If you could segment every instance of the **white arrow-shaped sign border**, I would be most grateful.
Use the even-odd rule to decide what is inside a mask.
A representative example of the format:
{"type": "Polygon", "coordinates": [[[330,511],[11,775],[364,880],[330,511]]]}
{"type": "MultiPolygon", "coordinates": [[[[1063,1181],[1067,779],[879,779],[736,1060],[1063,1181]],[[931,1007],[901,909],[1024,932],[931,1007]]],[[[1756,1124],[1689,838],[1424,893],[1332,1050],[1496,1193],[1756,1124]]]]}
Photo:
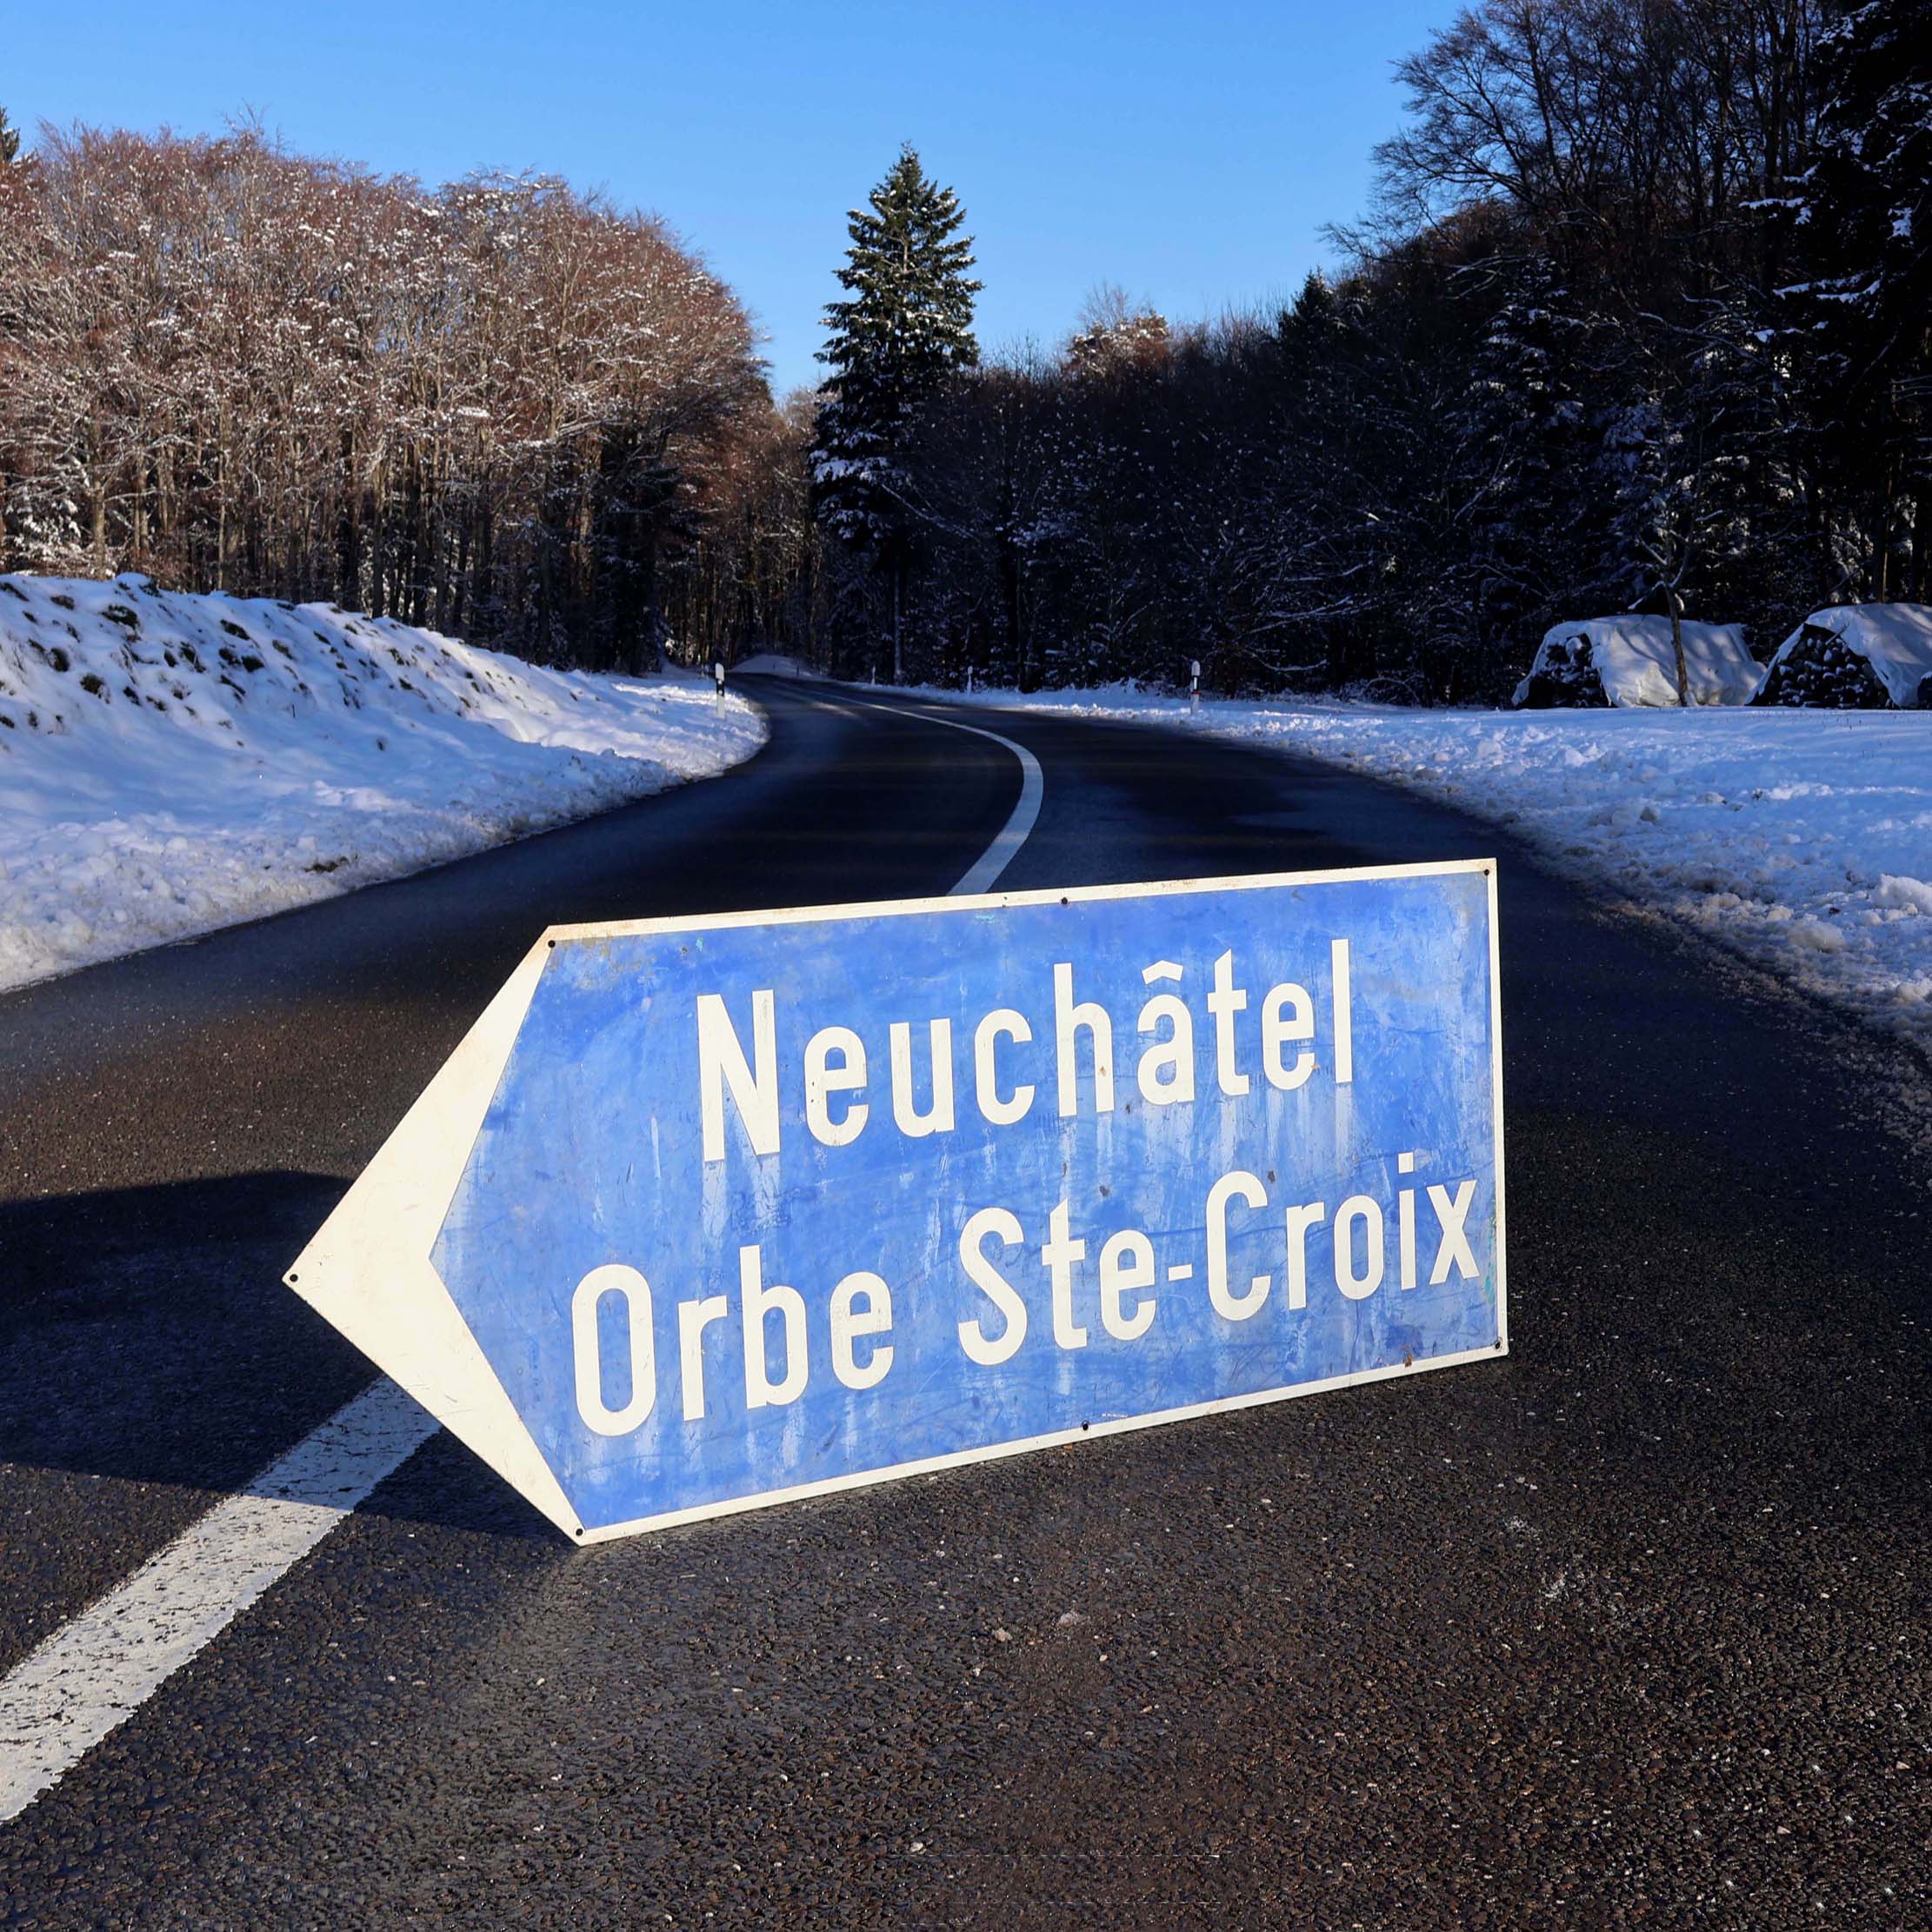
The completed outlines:
{"type": "Polygon", "coordinates": [[[1467,859],[686,916],[553,926],[536,942],[284,1277],[290,1286],[576,1542],[587,1544],[1093,1438],[1488,1360],[1508,1353],[1500,965],[1496,861],[1467,859]],[[558,944],[759,925],[830,923],[942,911],[964,913],[1019,907],[1462,874],[1486,874],[1494,1158],[1496,1343],[1486,1347],[1124,1417],[703,1504],[587,1529],[483,1353],[430,1257],[547,963],[558,944]]]}
{"type": "Polygon", "coordinates": [[[551,942],[543,938],[531,949],[288,1272],[288,1285],[568,1536],[584,1541],[584,1528],[431,1261],[433,1249],[550,956],[551,942]]]}

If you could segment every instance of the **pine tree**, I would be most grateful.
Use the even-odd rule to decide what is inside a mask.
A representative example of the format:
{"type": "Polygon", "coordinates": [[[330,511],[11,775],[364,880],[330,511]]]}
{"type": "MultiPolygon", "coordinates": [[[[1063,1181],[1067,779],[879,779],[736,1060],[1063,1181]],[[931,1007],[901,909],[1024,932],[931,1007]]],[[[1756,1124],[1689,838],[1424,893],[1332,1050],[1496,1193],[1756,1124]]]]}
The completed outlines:
{"type": "Polygon", "coordinates": [[[1579,304],[1545,256],[1534,254],[1503,260],[1492,270],[1503,297],[1474,357],[1469,397],[1455,426],[1469,480],[1471,591],[1478,634],[1486,650],[1510,663],[1522,661],[1550,623],[1582,614],[1570,607],[1594,574],[1589,539],[1602,524],[1593,469],[1603,396],[1604,325],[1579,304]]]}
{"type": "Polygon", "coordinates": [[[1796,340],[1807,351],[1814,416],[1842,494],[1860,502],[1870,588],[1881,597],[1932,588],[1927,551],[1932,545],[1932,45],[1922,0],[1865,0],[1863,4],[1837,4],[1817,50],[1823,94],[1811,165],[1802,178],[1797,227],[1814,278],[1789,290],[1796,340]],[[1915,512],[1915,556],[1908,560],[1904,538],[1915,512]]]}
{"type": "Polygon", "coordinates": [[[1688,670],[1682,638],[1686,578],[1696,557],[1689,531],[1696,461],[1687,447],[1687,422],[1671,405],[1676,400],[1654,383],[1646,383],[1634,397],[1608,412],[1603,441],[1602,472],[1614,482],[1612,547],[1607,575],[1622,590],[1621,601],[1632,609],[1656,599],[1671,620],[1676,693],[1680,708],[1689,703],[1688,670]]]}
{"type": "Polygon", "coordinates": [[[20,137],[17,130],[11,126],[3,107],[0,107],[0,166],[10,165],[17,160],[20,148],[20,137]]]}
{"type": "Polygon", "coordinates": [[[1777,358],[1742,292],[1722,291],[1691,307],[1684,323],[1668,326],[1654,318],[1625,331],[1629,363],[1624,401],[1607,416],[1602,467],[1615,486],[1611,580],[1621,584],[1631,609],[1655,600],[1672,620],[1679,703],[1689,703],[1681,623],[1695,606],[1728,617],[1778,616],[1792,608],[1792,531],[1802,509],[1800,485],[1789,464],[1794,426],[1777,358]]]}
{"type": "Polygon", "coordinates": [[[1684,363],[1680,409],[1689,430],[1685,443],[1693,461],[1682,486],[1682,511],[1698,554],[1689,577],[1706,614],[1749,623],[1759,640],[1775,642],[1793,611],[1816,603],[1819,593],[1802,538],[1809,491],[1795,457],[1802,437],[1784,363],[1763,321],[1763,300],[1742,289],[1723,288],[1690,305],[1679,330],[1684,363]]]}
{"type": "Polygon", "coordinates": [[[976,364],[978,351],[971,330],[973,298],[983,284],[969,278],[973,241],[960,232],[965,216],[954,192],[929,179],[909,143],[862,209],[850,211],[849,255],[837,276],[849,298],[829,305],[826,319],[831,337],[820,357],[832,370],[823,388],[811,463],[816,509],[826,532],[849,550],[863,555],[891,580],[894,679],[903,676],[902,622],[906,572],[918,513],[903,456],[922,412],[951,374],[976,364]]]}

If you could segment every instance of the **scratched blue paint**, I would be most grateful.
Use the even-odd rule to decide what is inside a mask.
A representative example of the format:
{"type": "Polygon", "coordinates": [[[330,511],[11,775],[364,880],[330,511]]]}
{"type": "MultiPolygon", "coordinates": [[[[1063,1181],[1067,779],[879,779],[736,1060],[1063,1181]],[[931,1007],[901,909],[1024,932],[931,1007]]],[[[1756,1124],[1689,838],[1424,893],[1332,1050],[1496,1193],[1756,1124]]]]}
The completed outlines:
{"type": "MultiPolygon", "coordinates": [[[[596,1529],[1053,1434],[1501,1346],[1488,878],[1460,870],[1393,878],[1342,876],[1285,884],[561,941],[550,957],[434,1249],[434,1262],[584,1524],[596,1529]],[[611,1262],[636,1268],[650,1286],[656,1376],[652,1409],[630,1434],[596,1434],[581,1416],[570,1306],[580,1279],[611,1262]],[[781,1150],[755,1156],[729,1103],[724,1160],[703,1160],[696,1000],[718,994],[749,1059],[754,989],[775,992],[781,1150]],[[796,1287],[807,1306],[805,1391],[789,1404],[747,1408],[738,1251],[755,1243],[764,1282],[796,1287]],[[806,1128],[803,1069],[807,1039],[833,1024],[861,1035],[869,1065],[868,1124],[849,1146],[823,1146],[806,1128]],[[999,1333],[1000,1314],[963,1270],[959,1231],[975,1211],[997,1205],[1018,1217],[1024,1245],[985,1248],[1028,1306],[1028,1336],[1009,1362],[982,1367],[961,1346],[963,1319],[999,1333]],[[1115,1036],[1116,1109],[1096,1115],[1086,1035],[1079,1036],[1080,1111],[1065,1120],[1056,1108],[1053,964],[1072,964],[1074,996],[1107,1008],[1115,1036]],[[951,1132],[908,1140],[891,1117],[887,1027],[912,1022],[917,1104],[929,1101],[927,1021],[953,1021],[956,1124],[951,1132]],[[850,1389],[833,1374],[827,1316],[834,1284],[861,1269],[882,1276],[892,1295],[891,1331],[855,1344],[860,1360],[889,1342],[893,1364],[876,1388],[850,1389]],[[1142,1002],[1174,991],[1194,1013],[1196,1099],[1152,1107],[1136,1085],[1142,1002]],[[1099,1318],[1097,1255],[1122,1229],[1144,1231],[1156,1253],[1155,1321],[1139,1340],[1116,1340],[1099,1318]],[[1263,1182],[1269,1205],[1230,1210],[1228,1275],[1236,1292],[1265,1271],[1272,1288],[1257,1314],[1230,1320],[1209,1302],[1206,1200],[1216,1180],[1239,1169],[1263,1182]],[[1316,1072],[1285,1091],[1262,1076],[1259,1010],[1268,988],[1289,980],[1314,1002],[1316,1072]],[[1001,1045],[1001,1088],[1032,1082],[1034,1106],[1018,1125],[990,1125],[976,1103],[972,1028],[998,1006],[1027,1016],[1032,1043],[1001,1045]],[[1384,1279],[1361,1300],[1337,1287],[1332,1212],[1353,1194],[1375,1198],[1385,1217],[1384,1279]],[[1204,1006],[1215,959],[1227,950],[1249,1003],[1233,1022],[1248,1094],[1229,1098],[1217,1087],[1216,1028],[1204,1006]],[[1040,1247],[1060,1202],[1087,1253],[1071,1269],[1072,1311],[1087,1345],[1056,1342],[1040,1247]],[[1477,1271],[1429,1284],[1440,1229],[1423,1189],[1475,1183],[1465,1229],[1477,1271]],[[681,1382],[678,1303],[723,1296],[729,1315],[702,1330],[705,1415],[687,1420],[681,1382]],[[1331,941],[1349,943],[1354,1079],[1338,1084],[1332,1062],[1331,941]],[[1308,1236],[1306,1307],[1287,1306],[1285,1208],[1318,1201],[1331,1216],[1308,1236]],[[1398,1285],[1398,1193],[1415,1189],[1418,1285],[1398,1285]],[[1179,985],[1143,984],[1143,969],[1162,960],[1184,968],[1179,985]]],[[[631,1397],[623,1302],[608,1295],[597,1307],[603,1402],[618,1409],[631,1397]]],[[[770,1376],[784,1368],[783,1329],[769,1317],[770,1376]]]]}

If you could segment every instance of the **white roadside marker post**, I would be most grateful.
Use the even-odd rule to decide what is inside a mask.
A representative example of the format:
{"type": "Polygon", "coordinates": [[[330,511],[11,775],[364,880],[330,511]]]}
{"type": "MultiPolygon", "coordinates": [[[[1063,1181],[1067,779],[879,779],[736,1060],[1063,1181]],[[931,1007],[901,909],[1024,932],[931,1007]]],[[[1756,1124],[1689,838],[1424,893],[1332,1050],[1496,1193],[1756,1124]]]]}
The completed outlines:
{"type": "Polygon", "coordinates": [[[724,667],[721,661],[714,661],[712,670],[715,681],[717,708],[723,710],[726,689],[724,667]]]}
{"type": "Polygon", "coordinates": [[[1201,666],[1198,660],[1192,660],[1190,663],[1190,712],[1197,712],[1199,708],[1199,693],[1201,666]]]}

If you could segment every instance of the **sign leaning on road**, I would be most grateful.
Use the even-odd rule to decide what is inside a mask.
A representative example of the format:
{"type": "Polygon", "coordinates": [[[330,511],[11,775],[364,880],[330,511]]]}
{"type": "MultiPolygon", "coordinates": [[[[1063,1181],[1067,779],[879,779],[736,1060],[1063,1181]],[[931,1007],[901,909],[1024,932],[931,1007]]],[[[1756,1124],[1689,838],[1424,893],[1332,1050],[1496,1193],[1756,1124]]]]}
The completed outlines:
{"type": "Polygon", "coordinates": [[[557,1524],[583,1542],[1078,1438],[1489,1356],[1507,1349],[1494,866],[1462,863],[556,929],[537,943],[289,1274],[290,1283],[557,1524]]]}

